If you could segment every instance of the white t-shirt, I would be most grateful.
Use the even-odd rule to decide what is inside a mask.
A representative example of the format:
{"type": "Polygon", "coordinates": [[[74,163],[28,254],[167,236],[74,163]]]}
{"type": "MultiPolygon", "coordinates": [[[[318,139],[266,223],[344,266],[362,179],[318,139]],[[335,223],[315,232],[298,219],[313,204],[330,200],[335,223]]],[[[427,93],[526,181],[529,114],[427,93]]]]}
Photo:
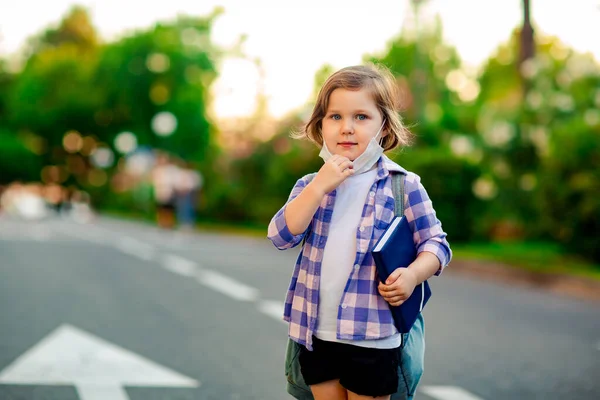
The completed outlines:
{"type": "Polygon", "coordinates": [[[335,203],[323,256],[319,291],[318,324],[315,336],[322,340],[346,343],[362,347],[377,348],[395,348],[401,345],[401,336],[398,332],[387,338],[375,340],[345,340],[337,339],[337,316],[344,290],[353,268],[356,255],[356,236],[367,194],[375,180],[377,172],[376,168],[364,173],[347,178],[337,189],[335,203]]]}
{"type": "Polygon", "coordinates": [[[165,165],[157,166],[152,173],[152,177],[154,188],[154,193],[156,201],[163,203],[172,201],[175,189],[179,168],[174,165],[169,164],[165,165]]]}

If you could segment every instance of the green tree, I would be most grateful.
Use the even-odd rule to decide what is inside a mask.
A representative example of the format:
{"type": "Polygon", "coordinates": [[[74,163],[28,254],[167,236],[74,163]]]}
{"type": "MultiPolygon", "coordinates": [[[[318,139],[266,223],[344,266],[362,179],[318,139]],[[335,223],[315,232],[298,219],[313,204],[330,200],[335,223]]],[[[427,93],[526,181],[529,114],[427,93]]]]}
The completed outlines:
{"type": "Polygon", "coordinates": [[[132,131],[137,137],[139,143],[170,151],[186,159],[205,162],[214,144],[211,140],[212,129],[207,114],[207,108],[210,102],[210,87],[217,74],[216,65],[221,54],[211,43],[210,28],[215,15],[205,18],[180,18],[172,23],[161,23],[148,30],[140,31],[115,43],[108,44],[103,50],[93,81],[94,86],[101,89],[102,104],[94,116],[97,126],[97,130],[108,143],[112,143],[115,136],[122,131],[132,131]],[[168,129],[156,131],[153,119],[160,113],[169,113],[177,123],[172,132],[168,129]]]}
{"type": "Polygon", "coordinates": [[[417,144],[425,146],[438,146],[443,143],[444,136],[440,134],[440,130],[463,131],[467,128],[472,128],[458,112],[446,112],[462,105],[463,101],[459,98],[457,93],[449,89],[446,81],[450,73],[459,69],[461,64],[457,51],[452,47],[444,43],[441,24],[438,19],[436,24],[418,32],[403,31],[398,37],[390,41],[384,53],[378,56],[370,55],[364,57],[366,61],[382,64],[389,68],[396,77],[403,97],[403,116],[413,132],[417,134],[417,144]]]}
{"type": "Polygon", "coordinates": [[[485,155],[481,165],[489,174],[489,179],[497,195],[491,197],[484,219],[489,222],[488,229],[509,225],[513,227],[512,237],[556,239],[578,253],[599,259],[596,231],[599,225],[600,207],[596,195],[599,170],[600,126],[600,66],[591,56],[578,54],[555,38],[539,36],[535,49],[535,56],[519,63],[519,31],[515,30],[509,41],[499,47],[485,65],[480,78],[482,91],[477,104],[479,108],[478,122],[485,155]]]}
{"type": "Polygon", "coordinates": [[[16,74],[5,98],[6,116],[7,126],[14,131],[27,147],[40,156],[41,165],[64,165],[66,155],[63,145],[63,137],[67,131],[94,132],[93,116],[99,100],[98,91],[90,82],[96,67],[98,51],[95,30],[84,10],[76,7],[65,16],[57,28],[48,29],[29,40],[28,57],[22,70],[16,74]]]}
{"type": "Polygon", "coordinates": [[[444,227],[453,241],[463,241],[473,239],[477,233],[476,212],[483,206],[470,189],[481,174],[480,169],[476,164],[478,159],[469,153],[455,154],[451,145],[458,138],[460,143],[466,143],[475,149],[477,140],[475,120],[476,110],[474,103],[479,89],[474,79],[461,69],[461,61],[455,49],[444,43],[441,24],[439,19],[432,25],[425,26],[416,31],[407,28],[396,38],[389,42],[386,50],[379,56],[366,56],[364,60],[385,65],[395,75],[403,97],[404,109],[401,114],[406,124],[417,137],[413,148],[397,150],[388,155],[406,168],[420,175],[435,205],[438,216],[444,223],[444,227]]]}

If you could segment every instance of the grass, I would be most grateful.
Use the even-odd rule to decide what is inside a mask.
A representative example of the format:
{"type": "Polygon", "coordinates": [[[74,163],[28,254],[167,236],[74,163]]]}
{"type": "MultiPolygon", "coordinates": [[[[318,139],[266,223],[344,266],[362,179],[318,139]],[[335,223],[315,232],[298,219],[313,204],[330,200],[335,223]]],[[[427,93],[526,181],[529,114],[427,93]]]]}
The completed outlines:
{"type": "Polygon", "coordinates": [[[474,243],[456,244],[452,246],[454,258],[485,260],[496,261],[514,267],[534,272],[575,275],[600,280],[600,265],[594,264],[578,256],[565,253],[559,244],[551,242],[500,242],[498,243],[474,243]]]}
{"type": "Polygon", "coordinates": [[[203,231],[210,231],[224,233],[229,233],[238,235],[242,235],[256,237],[266,238],[267,234],[267,226],[262,226],[250,224],[242,225],[229,224],[225,224],[220,222],[212,221],[203,221],[196,224],[196,229],[203,231]]]}

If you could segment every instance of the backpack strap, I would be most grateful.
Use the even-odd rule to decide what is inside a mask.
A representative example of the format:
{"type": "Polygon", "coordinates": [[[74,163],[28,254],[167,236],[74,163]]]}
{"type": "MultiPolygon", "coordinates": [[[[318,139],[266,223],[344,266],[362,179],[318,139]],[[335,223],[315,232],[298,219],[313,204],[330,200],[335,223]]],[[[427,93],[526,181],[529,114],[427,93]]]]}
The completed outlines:
{"type": "MultiPolygon", "coordinates": [[[[399,172],[391,173],[392,179],[392,187],[395,204],[395,215],[401,217],[404,215],[404,185],[405,181],[404,177],[404,173],[399,172]]],[[[301,246],[303,247],[306,241],[307,236],[310,232],[312,222],[311,222],[302,241],[301,246]]],[[[308,182],[312,181],[312,179],[316,176],[316,172],[307,176],[308,182]]]]}
{"type": "Polygon", "coordinates": [[[401,218],[404,214],[404,174],[399,172],[393,172],[392,175],[392,186],[393,194],[395,202],[395,215],[401,218]]]}

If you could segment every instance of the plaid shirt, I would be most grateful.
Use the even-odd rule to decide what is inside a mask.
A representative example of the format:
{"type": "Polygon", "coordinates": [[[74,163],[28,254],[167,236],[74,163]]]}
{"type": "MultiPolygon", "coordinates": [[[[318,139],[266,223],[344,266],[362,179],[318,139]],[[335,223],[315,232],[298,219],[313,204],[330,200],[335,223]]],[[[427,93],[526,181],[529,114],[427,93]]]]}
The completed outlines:
{"type": "MultiPolygon", "coordinates": [[[[389,305],[377,291],[378,282],[375,265],[370,251],[394,218],[394,201],[390,171],[405,173],[405,214],[414,233],[414,239],[418,254],[427,251],[437,255],[441,266],[436,275],[440,274],[450,261],[452,253],[430,199],[416,174],[407,171],[384,155],[377,163],[377,176],[366,199],[359,226],[365,228],[356,230],[357,250],[354,263],[361,267],[352,269],[342,298],[338,316],[337,339],[359,340],[382,339],[396,333],[389,305]]],[[[288,291],[284,309],[284,318],[289,324],[289,337],[312,351],[312,338],[317,326],[319,297],[320,269],[336,197],[335,189],[324,197],[306,232],[293,236],[286,225],[284,213],[287,204],[299,194],[310,181],[307,175],[297,181],[286,204],[273,216],[268,229],[268,237],[278,249],[283,250],[297,246],[308,232],[305,244],[298,257],[288,291]]]]}

